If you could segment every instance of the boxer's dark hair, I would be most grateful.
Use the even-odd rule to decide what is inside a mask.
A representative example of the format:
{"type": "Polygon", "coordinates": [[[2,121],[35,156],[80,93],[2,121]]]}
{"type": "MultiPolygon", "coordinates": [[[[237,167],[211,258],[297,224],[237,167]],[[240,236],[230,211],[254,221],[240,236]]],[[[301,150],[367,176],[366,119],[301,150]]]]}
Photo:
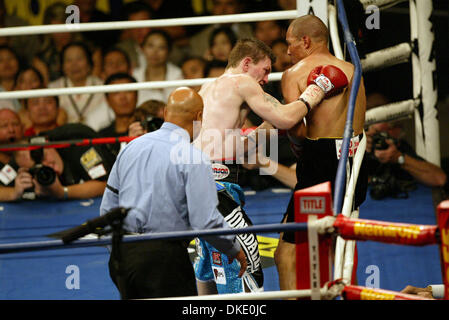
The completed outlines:
{"type": "Polygon", "coordinates": [[[246,57],[250,57],[255,63],[257,63],[266,57],[270,59],[272,64],[276,61],[276,57],[273,53],[270,47],[263,42],[257,39],[248,38],[238,40],[236,44],[232,50],[229,56],[227,68],[232,67],[236,67],[240,62],[240,61],[246,57]]]}

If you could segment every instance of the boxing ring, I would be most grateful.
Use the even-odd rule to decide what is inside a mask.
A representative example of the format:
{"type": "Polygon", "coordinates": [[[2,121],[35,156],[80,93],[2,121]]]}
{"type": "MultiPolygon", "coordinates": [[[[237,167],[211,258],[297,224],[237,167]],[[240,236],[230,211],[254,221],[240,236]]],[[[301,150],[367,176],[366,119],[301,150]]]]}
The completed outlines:
{"type": "MultiPolygon", "coordinates": [[[[424,66],[425,54],[414,50],[418,41],[423,33],[418,27],[431,8],[427,2],[410,0],[412,36],[412,45],[405,44],[379,52],[368,54],[364,60],[360,61],[348,24],[342,0],[335,6],[328,4],[330,32],[335,55],[340,58],[344,58],[339,39],[336,20],[337,11],[344,33],[345,43],[356,68],[349,104],[350,108],[348,114],[342,148],[342,155],[336,179],[334,194],[318,192],[332,204],[332,210],[325,210],[328,216],[325,230],[321,230],[322,234],[328,233],[338,236],[336,248],[333,279],[305,290],[294,290],[290,292],[266,292],[258,294],[225,296],[199,297],[199,299],[252,299],[275,299],[284,297],[310,297],[314,299],[333,298],[340,296],[346,299],[417,299],[417,297],[391,292],[385,292],[350,285],[354,252],[354,240],[370,240],[413,245],[439,245],[443,254],[449,244],[441,242],[446,238],[440,236],[448,227],[447,220],[439,221],[439,225],[397,225],[393,223],[387,223],[399,230],[420,229],[425,236],[418,235],[419,241],[404,243],[400,242],[402,238],[398,236],[387,239],[372,237],[371,231],[364,231],[361,236],[351,228],[351,224],[382,225],[379,221],[375,222],[358,220],[358,212],[351,212],[350,208],[358,173],[356,164],[351,172],[347,172],[347,164],[349,149],[349,141],[352,136],[352,122],[353,110],[362,71],[370,71],[381,67],[387,56],[398,55],[397,59],[390,59],[385,66],[401,63],[411,57],[414,73],[414,98],[407,101],[374,109],[367,113],[366,120],[367,124],[393,119],[414,113],[417,126],[418,153],[431,160],[435,158],[435,152],[440,152],[433,147],[439,135],[426,127],[433,121],[432,94],[424,84],[428,78],[429,66],[424,66]],[[349,191],[344,195],[342,190],[346,187],[349,191]]],[[[2,264],[9,260],[9,255],[22,255],[22,262],[26,265],[27,259],[33,259],[41,253],[45,260],[46,254],[67,258],[81,251],[87,265],[90,257],[100,257],[103,262],[107,252],[101,247],[112,243],[109,237],[83,239],[68,243],[61,240],[43,240],[33,232],[46,230],[45,234],[70,226],[74,226],[94,217],[91,210],[98,205],[98,198],[71,208],[83,213],[73,215],[77,222],[62,223],[63,216],[57,216],[58,223],[48,226],[38,225],[25,230],[25,238],[38,240],[11,243],[19,226],[8,226],[8,218],[2,217],[2,225],[0,251],[2,264]],[[91,208],[86,211],[80,207],[91,208]]],[[[8,28],[0,29],[0,36],[9,36],[25,34],[39,34],[55,32],[106,30],[131,28],[202,24],[226,22],[245,22],[263,20],[293,19],[299,15],[299,0],[298,10],[261,13],[206,17],[106,23],[88,23],[75,26],[59,25],[8,28]]],[[[146,82],[142,83],[58,89],[43,89],[7,92],[0,93],[0,99],[27,98],[31,97],[88,93],[99,93],[171,87],[201,85],[212,78],[191,80],[146,82]]],[[[251,207],[245,207],[256,225],[247,229],[225,231],[229,233],[256,232],[267,232],[271,233],[288,230],[296,230],[317,236],[317,230],[325,221],[317,217],[306,222],[285,225],[256,223],[255,215],[251,215],[251,207]]],[[[125,236],[123,241],[138,241],[157,237],[168,238],[174,236],[167,234],[132,237],[125,236]]],[[[200,232],[186,232],[176,235],[180,237],[209,235],[223,230],[207,230],[200,232]]],[[[2,210],[7,207],[7,212],[13,221],[12,212],[20,204],[4,204],[2,210]]],[[[282,73],[274,73],[269,76],[269,81],[279,81],[282,73]]],[[[363,157],[364,147],[363,141],[359,147],[356,158],[363,157]]],[[[65,211],[64,204],[51,203],[57,211],[65,211]]],[[[439,217],[447,213],[447,204],[443,203],[440,208],[439,217]]],[[[396,3],[399,1],[378,1],[383,6],[396,3]]],[[[94,279],[100,281],[107,279],[107,268],[105,263],[104,277],[94,279]]],[[[32,219],[30,215],[23,215],[24,219],[19,222],[26,225],[27,219],[32,219]]],[[[443,271],[449,267],[443,263],[443,271]]],[[[24,204],[30,209],[33,204],[24,204]]],[[[443,280],[447,289],[447,278],[443,280]]],[[[360,1],[365,4],[371,1],[360,1]]],[[[364,212],[363,205],[360,212],[364,212]]]]}

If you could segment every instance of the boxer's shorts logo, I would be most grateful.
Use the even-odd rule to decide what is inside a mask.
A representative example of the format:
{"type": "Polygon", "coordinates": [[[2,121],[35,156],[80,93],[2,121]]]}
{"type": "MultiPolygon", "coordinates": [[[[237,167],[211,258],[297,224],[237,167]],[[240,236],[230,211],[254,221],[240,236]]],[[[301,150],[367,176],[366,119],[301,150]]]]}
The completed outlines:
{"type": "Polygon", "coordinates": [[[213,271],[216,283],[219,284],[226,285],[227,281],[226,282],[226,277],[224,269],[225,268],[212,266],[213,271]]]}
{"type": "Polygon", "coordinates": [[[222,266],[220,265],[222,265],[222,261],[221,254],[218,252],[212,252],[212,259],[214,264],[222,266]]]}
{"type": "Polygon", "coordinates": [[[226,166],[222,164],[217,163],[213,163],[212,166],[213,175],[215,179],[216,180],[220,180],[224,179],[229,176],[230,172],[229,168],[226,166]]]}

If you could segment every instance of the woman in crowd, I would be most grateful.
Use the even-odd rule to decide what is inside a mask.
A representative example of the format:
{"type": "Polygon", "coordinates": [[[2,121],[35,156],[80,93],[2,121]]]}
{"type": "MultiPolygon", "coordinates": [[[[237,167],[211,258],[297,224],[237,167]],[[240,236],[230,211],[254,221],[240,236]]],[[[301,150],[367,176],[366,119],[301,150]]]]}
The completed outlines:
{"type": "MultiPolygon", "coordinates": [[[[80,41],[81,37],[78,33],[66,32],[59,33],[53,33],[42,35],[41,48],[33,60],[33,65],[42,75],[46,84],[57,79],[62,76],[62,72],[60,62],[60,55],[63,48],[72,41],[80,41]]],[[[60,2],[56,2],[45,9],[43,20],[43,25],[60,24],[64,24],[67,18],[67,14],[65,12],[67,5],[60,2]]]]}
{"type": "Polygon", "coordinates": [[[213,60],[217,60],[227,62],[230,53],[237,41],[237,37],[230,27],[221,27],[214,30],[211,34],[209,41],[209,49],[206,53],[205,58],[210,61],[213,60]]]}
{"type": "MultiPolygon", "coordinates": [[[[103,81],[92,74],[93,63],[90,52],[86,45],[80,42],[72,42],[65,46],[61,53],[61,62],[63,76],[49,84],[49,88],[67,88],[85,86],[103,85],[103,81]]],[[[109,125],[112,121],[114,117],[113,113],[108,107],[103,93],[85,93],[87,94],[65,95],[60,95],[60,107],[67,111],[68,123],[82,123],[95,130],[101,129],[109,125]]]]}
{"type": "MultiPolygon", "coordinates": [[[[140,67],[133,72],[133,75],[138,82],[151,81],[157,81],[178,80],[183,79],[182,71],[179,67],[168,61],[168,59],[172,46],[171,39],[167,33],[161,30],[152,30],[146,36],[142,44],[142,50],[144,53],[146,60],[146,65],[144,68],[140,67]]],[[[172,87],[158,89],[144,90],[139,91],[138,98],[138,104],[151,99],[167,102],[169,94],[175,89],[172,87]]]]}
{"type": "MultiPolygon", "coordinates": [[[[0,45],[0,91],[10,91],[14,90],[15,78],[19,70],[20,66],[19,59],[17,55],[11,47],[4,45],[0,45]]],[[[20,102],[16,99],[9,99],[7,100],[0,100],[0,108],[6,108],[11,109],[17,112],[20,108],[20,102]]]]}

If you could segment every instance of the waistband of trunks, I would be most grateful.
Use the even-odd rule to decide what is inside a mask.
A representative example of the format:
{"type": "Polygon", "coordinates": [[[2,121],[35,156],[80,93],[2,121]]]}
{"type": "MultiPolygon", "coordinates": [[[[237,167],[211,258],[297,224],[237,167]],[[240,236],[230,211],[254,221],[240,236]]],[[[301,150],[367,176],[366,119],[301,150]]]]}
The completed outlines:
{"type": "MultiPolygon", "coordinates": [[[[325,137],[327,138],[309,139],[304,140],[304,152],[311,153],[315,154],[321,150],[330,150],[334,149],[337,159],[340,159],[343,145],[343,138],[331,138],[325,137]]],[[[352,137],[349,142],[349,146],[348,155],[350,158],[354,157],[357,151],[360,141],[364,138],[364,133],[360,134],[352,137]]]]}
{"type": "MultiPolygon", "coordinates": [[[[306,140],[313,141],[325,141],[332,140],[336,141],[341,140],[342,142],[343,138],[344,137],[326,137],[312,138],[306,137],[306,140]]],[[[361,140],[363,138],[364,134],[364,132],[363,132],[358,135],[354,135],[351,139],[351,140],[355,140],[357,139],[361,140]]]]}

